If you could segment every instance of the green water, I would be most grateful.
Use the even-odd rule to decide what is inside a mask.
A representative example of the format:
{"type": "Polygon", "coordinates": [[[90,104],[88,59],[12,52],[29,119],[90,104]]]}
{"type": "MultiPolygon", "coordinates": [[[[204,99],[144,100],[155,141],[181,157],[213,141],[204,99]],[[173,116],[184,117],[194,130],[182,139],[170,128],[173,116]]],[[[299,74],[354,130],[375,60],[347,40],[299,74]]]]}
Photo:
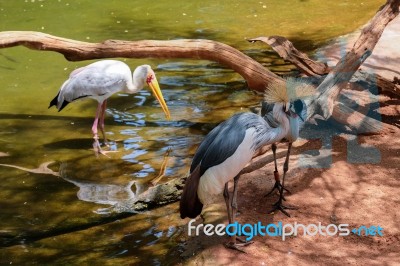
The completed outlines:
{"type": "MultiPolygon", "coordinates": [[[[55,161],[50,167],[55,172],[62,168],[63,176],[40,174],[7,166],[0,166],[0,264],[98,264],[109,265],[117,263],[130,264],[136,263],[159,264],[179,261],[179,257],[170,249],[179,241],[185,221],[179,220],[176,204],[97,226],[83,226],[108,214],[108,207],[130,199],[147,188],[151,180],[158,176],[163,163],[168,164],[161,183],[186,173],[197,145],[212,126],[237,112],[257,104],[260,99],[246,89],[243,79],[238,75],[214,62],[196,60],[122,59],[133,68],[138,64],[149,63],[155,70],[173,119],[167,122],[161,109],[147,89],[133,95],[115,95],[109,100],[106,122],[106,132],[114,152],[109,158],[103,157],[96,158],[92,150],[91,127],[97,103],[90,100],[71,104],[60,113],[47,106],[71,71],[90,62],[68,62],[58,53],[34,51],[23,47],[0,49],[0,164],[4,164],[33,169],[46,162],[55,161]],[[75,232],[29,241],[6,247],[7,237],[24,234],[28,236],[67,227],[78,228],[75,232]]],[[[293,69],[262,44],[250,44],[244,39],[259,36],[280,35],[288,37],[303,51],[311,52],[333,37],[351,32],[369,20],[384,1],[323,1],[319,0],[287,1],[127,1],[76,1],[0,0],[0,31],[23,30],[40,31],[58,36],[96,43],[108,39],[136,40],[149,39],[205,38],[227,43],[245,52],[278,73],[288,73],[293,69]]]]}

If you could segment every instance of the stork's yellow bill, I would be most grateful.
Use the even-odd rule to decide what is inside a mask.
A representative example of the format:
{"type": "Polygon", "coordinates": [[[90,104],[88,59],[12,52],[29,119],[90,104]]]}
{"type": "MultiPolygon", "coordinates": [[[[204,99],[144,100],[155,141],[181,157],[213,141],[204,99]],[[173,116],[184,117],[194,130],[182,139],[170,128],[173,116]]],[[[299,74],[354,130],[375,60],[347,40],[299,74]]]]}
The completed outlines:
{"type": "Polygon", "coordinates": [[[165,114],[167,119],[170,120],[170,113],[167,105],[165,101],[162,93],[157,80],[154,73],[151,73],[147,78],[147,83],[153,92],[154,95],[159,102],[165,114]]]}

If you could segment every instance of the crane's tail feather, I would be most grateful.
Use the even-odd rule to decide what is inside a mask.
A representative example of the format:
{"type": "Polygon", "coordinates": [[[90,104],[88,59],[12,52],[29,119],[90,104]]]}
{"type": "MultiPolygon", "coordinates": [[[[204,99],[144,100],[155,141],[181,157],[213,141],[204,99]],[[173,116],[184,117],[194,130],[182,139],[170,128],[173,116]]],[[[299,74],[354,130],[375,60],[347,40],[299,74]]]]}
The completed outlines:
{"type": "Polygon", "coordinates": [[[182,219],[187,218],[185,217],[194,218],[196,217],[201,213],[203,206],[198,197],[197,192],[198,187],[201,175],[200,174],[200,166],[197,166],[187,179],[183,191],[180,202],[180,215],[182,219]]]}

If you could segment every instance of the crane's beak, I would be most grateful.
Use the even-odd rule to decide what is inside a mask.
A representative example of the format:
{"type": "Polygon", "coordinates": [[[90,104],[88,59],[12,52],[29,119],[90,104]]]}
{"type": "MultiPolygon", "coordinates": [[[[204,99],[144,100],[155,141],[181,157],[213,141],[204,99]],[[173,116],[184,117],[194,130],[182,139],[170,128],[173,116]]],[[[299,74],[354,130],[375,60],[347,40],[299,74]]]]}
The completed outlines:
{"type": "Polygon", "coordinates": [[[149,86],[153,92],[154,95],[159,102],[165,114],[167,119],[170,120],[170,113],[166,103],[163,96],[157,80],[155,76],[153,76],[153,77],[148,83],[149,86]]]}
{"type": "Polygon", "coordinates": [[[297,113],[294,114],[296,115],[300,118],[303,123],[304,121],[304,119],[301,114],[297,113]]]}

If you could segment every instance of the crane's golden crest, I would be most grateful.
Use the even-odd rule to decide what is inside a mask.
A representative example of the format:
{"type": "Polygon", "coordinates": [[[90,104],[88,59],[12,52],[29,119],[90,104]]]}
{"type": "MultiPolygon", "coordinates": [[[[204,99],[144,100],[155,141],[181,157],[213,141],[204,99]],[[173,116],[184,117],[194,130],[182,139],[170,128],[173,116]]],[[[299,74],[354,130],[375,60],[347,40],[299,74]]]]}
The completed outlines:
{"type": "Polygon", "coordinates": [[[304,80],[300,79],[290,78],[286,78],[285,82],[277,83],[272,83],[268,85],[264,95],[264,100],[269,103],[286,103],[294,101],[298,99],[303,99],[315,95],[316,91],[315,87],[304,80]]]}

